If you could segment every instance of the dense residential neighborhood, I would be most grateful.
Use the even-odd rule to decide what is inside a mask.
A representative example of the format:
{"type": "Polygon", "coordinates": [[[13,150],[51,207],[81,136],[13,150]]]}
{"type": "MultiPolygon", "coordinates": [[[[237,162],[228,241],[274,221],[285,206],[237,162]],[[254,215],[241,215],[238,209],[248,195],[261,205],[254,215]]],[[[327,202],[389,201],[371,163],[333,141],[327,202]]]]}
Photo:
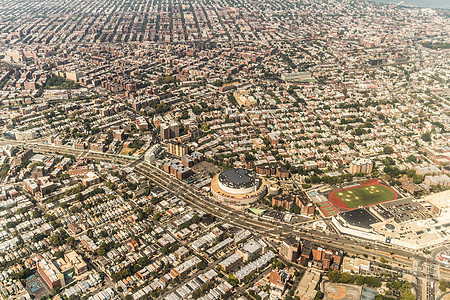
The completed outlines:
{"type": "Polygon", "coordinates": [[[26,1],[5,0],[0,5],[0,290],[2,299],[257,299],[424,299],[448,299],[450,292],[450,96],[449,82],[450,11],[355,0],[209,1],[90,0],[26,1]]]}

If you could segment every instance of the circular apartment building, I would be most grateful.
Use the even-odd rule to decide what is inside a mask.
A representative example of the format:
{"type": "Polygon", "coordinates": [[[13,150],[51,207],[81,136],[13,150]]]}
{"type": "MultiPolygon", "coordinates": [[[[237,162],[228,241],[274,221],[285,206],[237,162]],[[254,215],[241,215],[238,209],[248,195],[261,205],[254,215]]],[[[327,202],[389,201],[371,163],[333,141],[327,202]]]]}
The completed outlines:
{"type": "Polygon", "coordinates": [[[257,174],[250,170],[239,168],[235,168],[226,170],[214,177],[211,183],[211,190],[215,198],[228,204],[240,206],[246,206],[264,197],[266,193],[266,186],[258,176],[257,174]]]}

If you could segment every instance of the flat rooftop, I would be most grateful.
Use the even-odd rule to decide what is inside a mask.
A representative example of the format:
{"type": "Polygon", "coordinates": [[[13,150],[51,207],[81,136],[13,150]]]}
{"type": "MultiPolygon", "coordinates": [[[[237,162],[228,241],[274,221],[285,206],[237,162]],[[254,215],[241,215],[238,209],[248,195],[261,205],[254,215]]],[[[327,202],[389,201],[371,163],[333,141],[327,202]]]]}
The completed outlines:
{"type": "Polygon", "coordinates": [[[226,186],[232,188],[236,189],[243,188],[247,188],[251,187],[255,185],[258,178],[256,174],[252,171],[240,168],[232,169],[223,171],[219,176],[219,181],[226,186]]]}
{"type": "Polygon", "coordinates": [[[354,210],[342,213],[340,215],[347,223],[353,226],[359,227],[367,229],[372,229],[371,225],[379,222],[382,221],[367,210],[367,209],[363,208],[359,208],[354,210]]]}

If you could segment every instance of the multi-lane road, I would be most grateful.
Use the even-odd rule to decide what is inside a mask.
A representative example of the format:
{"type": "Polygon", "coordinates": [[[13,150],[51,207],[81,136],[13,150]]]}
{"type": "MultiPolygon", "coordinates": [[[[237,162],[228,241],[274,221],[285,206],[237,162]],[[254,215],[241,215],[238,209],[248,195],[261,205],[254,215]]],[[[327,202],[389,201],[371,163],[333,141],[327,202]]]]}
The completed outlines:
{"type": "Polygon", "coordinates": [[[143,158],[135,159],[119,156],[114,154],[102,153],[70,148],[53,146],[35,143],[25,143],[14,141],[2,142],[9,143],[20,144],[33,149],[38,152],[54,154],[58,153],[62,154],[81,155],[84,157],[99,161],[116,163],[133,167],[135,171],[143,175],[155,183],[167,189],[182,198],[192,206],[202,210],[213,215],[224,222],[247,228],[254,231],[256,233],[280,239],[289,235],[301,236],[304,240],[312,240],[316,242],[326,243],[337,248],[342,249],[349,253],[366,254],[371,256],[382,257],[389,261],[397,263],[400,259],[403,265],[407,265],[408,269],[413,268],[412,258],[421,261],[427,260],[419,254],[397,249],[381,244],[375,245],[373,241],[369,241],[346,237],[334,233],[310,230],[308,225],[317,220],[307,221],[302,223],[288,224],[281,222],[272,222],[260,219],[256,216],[250,214],[243,210],[235,210],[202,194],[188,184],[173,177],[164,172],[155,166],[143,162],[143,158]]]}
{"type": "MultiPolygon", "coordinates": [[[[185,201],[195,208],[200,209],[214,216],[223,222],[248,229],[259,235],[280,240],[289,235],[300,237],[304,240],[310,240],[316,243],[328,245],[337,249],[341,249],[349,254],[366,255],[370,260],[373,256],[378,259],[383,258],[393,266],[393,271],[407,273],[419,277],[428,277],[427,290],[436,283],[434,277],[438,274],[430,274],[429,269],[423,268],[426,261],[427,267],[433,270],[439,269],[438,263],[434,257],[428,259],[419,253],[411,252],[406,250],[394,248],[388,245],[374,243],[363,239],[351,238],[330,232],[316,231],[311,229],[310,223],[316,220],[301,223],[289,224],[281,222],[272,222],[260,219],[244,210],[235,210],[202,194],[190,185],[171,176],[161,170],[156,166],[145,163],[142,158],[134,159],[113,154],[95,152],[70,148],[53,146],[37,143],[28,143],[13,141],[0,141],[0,145],[6,143],[25,146],[38,152],[52,154],[69,154],[88,158],[100,162],[110,162],[133,167],[135,171],[141,174],[156,184],[165,188],[185,201]]],[[[435,295],[427,291],[428,298],[433,299],[435,295]]]]}

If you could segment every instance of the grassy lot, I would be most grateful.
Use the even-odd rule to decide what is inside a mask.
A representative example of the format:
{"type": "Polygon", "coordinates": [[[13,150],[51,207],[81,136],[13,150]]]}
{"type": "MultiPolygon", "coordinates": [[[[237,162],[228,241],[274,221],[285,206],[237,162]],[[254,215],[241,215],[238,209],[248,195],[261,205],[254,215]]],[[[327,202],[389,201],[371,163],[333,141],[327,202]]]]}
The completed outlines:
{"type": "Polygon", "coordinates": [[[344,203],[350,208],[355,208],[361,206],[365,206],[395,199],[395,194],[392,190],[387,187],[379,185],[370,185],[366,186],[363,186],[348,190],[342,191],[337,191],[335,195],[344,203]]]}

